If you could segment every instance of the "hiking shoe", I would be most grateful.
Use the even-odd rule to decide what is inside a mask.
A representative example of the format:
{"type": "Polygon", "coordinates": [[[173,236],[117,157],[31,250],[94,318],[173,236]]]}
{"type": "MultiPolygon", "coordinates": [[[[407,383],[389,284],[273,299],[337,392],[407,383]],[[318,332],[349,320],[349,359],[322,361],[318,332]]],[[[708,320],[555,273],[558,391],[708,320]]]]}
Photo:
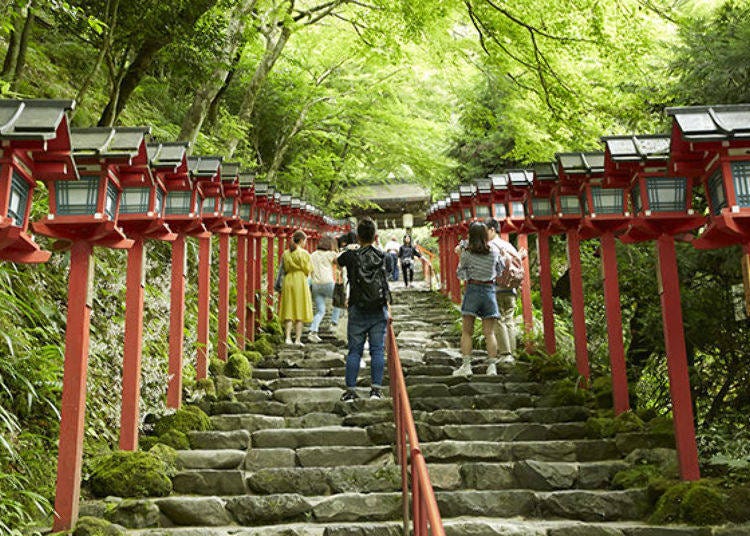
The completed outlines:
{"type": "Polygon", "coordinates": [[[299,347],[303,347],[306,345],[300,341],[295,341],[294,344],[295,346],[299,347]]]}
{"type": "Polygon", "coordinates": [[[318,343],[322,341],[322,340],[318,335],[316,332],[310,332],[307,337],[308,341],[314,343],[318,343]]]}
{"type": "Polygon", "coordinates": [[[472,368],[470,363],[464,362],[457,370],[453,371],[452,376],[471,376],[473,373],[472,368]]]}
{"type": "Polygon", "coordinates": [[[507,364],[511,364],[515,363],[515,361],[514,357],[510,354],[506,354],[502,356],[501,355],[498,361],[501,363],[507,364]]]}
{"type": "Polygon", "coordinates": [[[347,402],[353,402],[359,398],[359,397],[355,391],[351,390],[346,390],[341,397],[340,401],[347,402]]]}
{"type": "Polygon", "coordinates": [[[486,370],[486,375],[493,376],[497,375],[497,370],[496,365],[494,362],[489,364],[486,370]]]}
{"type": "Polygon", "coordinates": [[[370,392],[369,398],[372,399],[382,399],[383,397],[381,390],[376,388],[372,388],[370,392]]]}
{"type": "Polygon", "coordinates": [[[293,345],[293,341],[290,339],[286,339],[285,342],[286,345],[293,345]]]}
{"type": "Polygon", "coordinates": [[[360,369],[363,369],[367,367],[366,361],[363,357],[360,361],[360,369]]]}

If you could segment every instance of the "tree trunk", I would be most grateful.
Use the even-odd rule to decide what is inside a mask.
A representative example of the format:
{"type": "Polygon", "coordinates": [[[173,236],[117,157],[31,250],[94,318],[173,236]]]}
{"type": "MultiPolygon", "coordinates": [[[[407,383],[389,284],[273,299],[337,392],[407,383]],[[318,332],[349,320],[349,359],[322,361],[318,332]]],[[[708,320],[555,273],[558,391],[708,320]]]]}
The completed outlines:
{"type": "Polygon", "coordinates": [[[209,125],[215,125],[218,119],[218,115],[219,105],[222,99],[229,87],[238,69],[242,54],[242,50],[238,50],[236,53],[231,66],[219,90],[212,100],[209,106],[206,119],[209,125]]]}
{"type": "Polygon", "coordinates": [[[21,48],[21,44],[22,36],[28,15],[29,2],[27,5],[13,10],[13,27],[9,35],[9,45],[4,59],[2,71],[0,75],[3,79],[10,81],[14,80],[19,55],[21,48]]]}
{"type": "MultiPolygon", "coordinates": [[[[255,103],[260,90],[268,75],[278,59],[292,32],[288,26],[284,24],[275,42],[270,35],[266,41],[266,49],[263,57],[257,66],[246,92],[237,118],[242,122],[247,123],[251,122],[255,103]]],[[[234,138],[228,141],[227,158],[232,158],[240,140],[239,138],[234,138]]]]}
{"type": "Polygon", "coordinates": [[[16,90],[19,81],[24,71],[29,40],[31,34],[33,30],[33,26],[35,17],[32,10],[33,6],[33,2],[30,2],[27,11],[27,15],[24,22],[19,42],[19,47],[15,69],[13,73],[10,86],[12,90],[16,90]]]}

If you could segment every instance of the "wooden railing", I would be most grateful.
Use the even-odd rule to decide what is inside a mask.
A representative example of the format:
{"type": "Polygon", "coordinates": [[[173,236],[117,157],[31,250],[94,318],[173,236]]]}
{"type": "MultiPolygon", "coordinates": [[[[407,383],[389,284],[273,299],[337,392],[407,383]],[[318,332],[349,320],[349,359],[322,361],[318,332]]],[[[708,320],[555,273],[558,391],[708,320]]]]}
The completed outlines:
{"type": "Polygon", "coordinates": [[[432,263],[434,258],[434,254],[430,251],[419,245],[417,245],[416,248],[423,256],[419,258],[422,264],[424,276],[429,285],[429,290],[433,290],[433,268],[432,263]]]}
{"type": "Polygon", "coordinates": [[[393,402],[396,427],[396,441],[398,461],[401,467],[403,504],[404,535],[423,536],[445,536],[444,529],[424,457],[421,451],[403,374],[394,330],[390,321],[387,330],[387,338],[388,368],[390,380],[390,392],[393,402]],[[409,482],[411,482],[411,515],[410,517],[409,482]],[[410,532],[410,518],[412,528],[410,532]]]}

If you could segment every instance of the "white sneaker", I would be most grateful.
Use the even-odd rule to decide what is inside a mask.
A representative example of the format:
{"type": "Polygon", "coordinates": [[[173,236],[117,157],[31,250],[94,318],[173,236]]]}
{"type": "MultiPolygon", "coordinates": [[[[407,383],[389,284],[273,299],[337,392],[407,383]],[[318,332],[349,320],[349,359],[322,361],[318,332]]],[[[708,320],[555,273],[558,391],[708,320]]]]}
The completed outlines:
{"type": "Polygon", "coordinates": [[[303,347],[306,345],[300,341],[295,341],[294,345],[299,347],[303,347]]]}
{"type": "Polygon", "coordinates": [[[367,365],[363,357],[360,361],[360,369],[363,369],[367,367],[367,365]]]}
{"type": "Polygon", "coordinates": [[[497,371],[495,363],[494,362],[489,364],[486,371],[486,375],[493,376],[497,375],[497,371]]]}
{"type": "Polygon", "coordinates": [[[290,339],[286,339],[285,342],[286,345],[293,345],[293,341],[290,339]]]}
{"type": "Polygon", "coordinates": [[[307,337],[308,341],[314,343],[318,343],[322,341],[322,339],[318,336],[316,332],[310,332],[307,337]]]}
{"type": "Polygon", "coordinates": [[[453,371],[452,376],[471,376],[473,373],[472,368],[470,363],[464,362],[457,370],[453,371]]]}
{"type": "Polygon", "coordinates": [[[513,356],[509,354],[506,354],[502,356],[501,355],[498,361],[501,363],[507,364],[511,364],[515,363],[515,360],[513,356]]]}

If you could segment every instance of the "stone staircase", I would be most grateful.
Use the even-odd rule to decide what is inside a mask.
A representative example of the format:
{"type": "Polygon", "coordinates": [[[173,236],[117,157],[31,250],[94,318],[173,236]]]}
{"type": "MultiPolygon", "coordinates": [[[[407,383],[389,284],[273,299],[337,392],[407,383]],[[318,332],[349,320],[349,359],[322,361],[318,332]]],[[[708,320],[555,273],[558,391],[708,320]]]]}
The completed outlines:
{"type": "MultiPolygon", "coordinates": [[[[345,349],[340,342],[328,336],[323,343],[299,349],[285,348],[253,372],[264,388],[236,393],[236,401],[212,404],[213,431],[190,433],[191,450],[179,452],[180,473],[174,477],[174,493],[171,497],[128,502],[153,513],[148,525],[158,519],[159,528],[130,528],[131,536],[252,536],[392,536],[403,534],[400,471],[395,462],[392,443],[395,435],[390,398],[342,403],[345,349]]],[[[516,535],[521,536],[678,536],[740,533],[701,528],[648,526],[642,521],[648,505],[645,490],[610,490],[612,475],[627,466],[623,445],[616,440],[587,440],[585,426],[589,411],[582,407],[540,407],[544,385],[530,382],[524,364],[504,365],[497,376],[486,376],[479,352],[471,379],[450,376],[460,357],[447,336],[453,319],[430,292],[395,292],[394,317],[414,418],[448,536],[516,535]]],[[[369,370],[362,370],[361,397],[369,391],[369,370]]]]}

